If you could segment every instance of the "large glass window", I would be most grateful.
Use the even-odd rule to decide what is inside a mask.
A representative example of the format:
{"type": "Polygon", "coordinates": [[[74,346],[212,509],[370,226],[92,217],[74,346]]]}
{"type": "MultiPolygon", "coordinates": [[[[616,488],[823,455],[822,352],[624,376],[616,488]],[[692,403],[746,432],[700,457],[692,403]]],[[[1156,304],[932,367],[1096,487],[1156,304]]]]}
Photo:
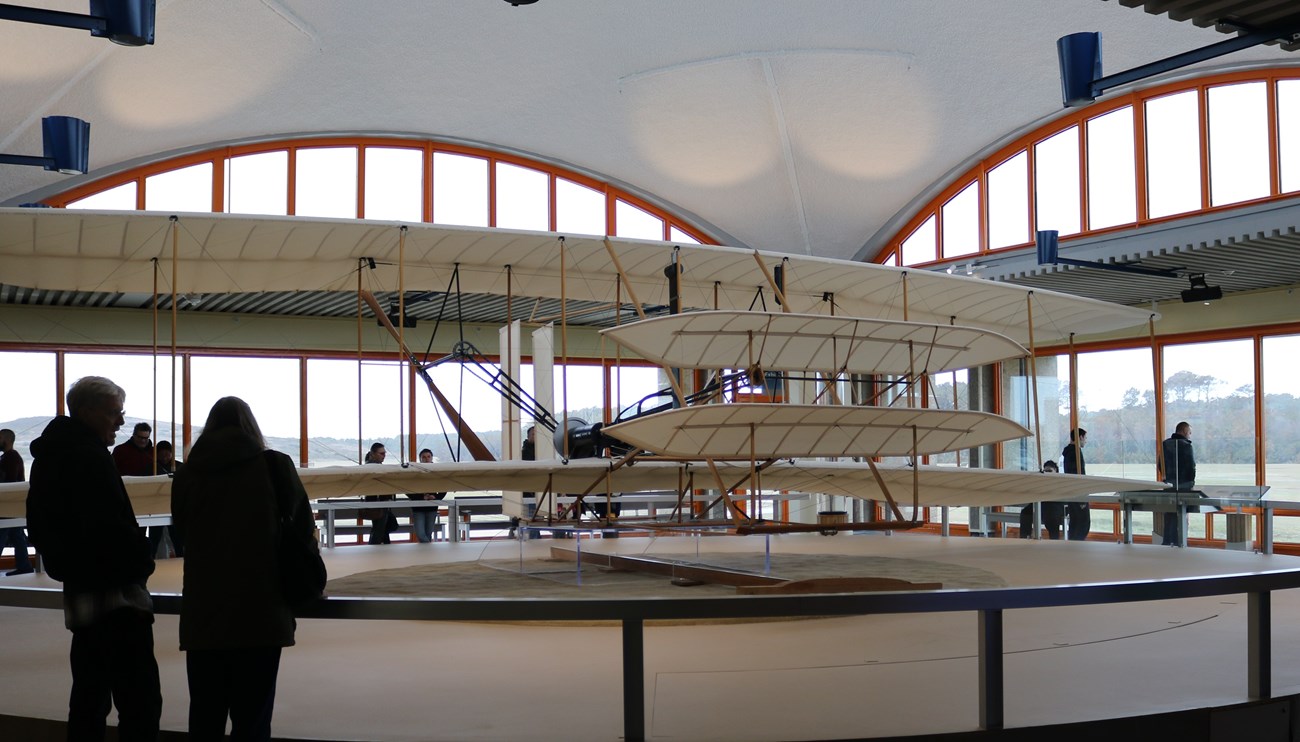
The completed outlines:
{"type": "Polygon", "coordinates": [[[1133,110],[1129,105],[1087,121],[1088,226],[1091,230],[1135,222],[1137,218],[1136,202],[1135,145],[1133,134],[1133,110]]]}
{"type": "Polygon", "coordinates": [[[197,436],[216,400],[229,396],[239,397],[248,403],[270,448],[285,453],[298,462],[300,452],[299,361],[295,359],[195,356],[190,361],[191,374],[192,421],[197,436]]]}
{"type": "Polygon", "coordinates": [[[225,201],[227,212],[232,213],[271,215],[284,215],[288,213],[288,151],[280,150],[229,158],[226,162],[225,201]]]}
{"type": "Polygon", "coordinates": [[[1279,163],[1282,192],[1291,192],[1300,190],[1300,80],[1282,80],[1277,83],[1277,128],[1279,140],[1279,163]]]}
{"type": "Polygon", "coordinates": [[[357,218],[357,147],[331,147],[326,148],[300,148],[296,152],[295,197],[295,215],[340,218],[357,218]]]}
{"type": "MultiPolygon", "coordinates": [[[[1265,338],[1263,342],[1263,405],[1266,451],[1265,483],[1271,487],[1270,495],[1280,499],[1293,501],[1300,500],[1300,378],[1295,371],[1296,359],[1300,357],[1300,335],[1265,338]]],[[[1289,540],[1300,541],[1300,537],[1289,540]]]]}
{"type": "Polygon", "coordinates": [[[1146,131],[1148,206],[1149,216],[1155,218],[1201,209],[1201,188],[1199,102],[1197,92],[1192,90],[1149,100],[1145,103],[1146,131]]]}
{"type": "Polygon", "coordinates": [[[26,458],[30,443],[34,438],[38,437],[57,410],[56,359],[54,353],[28,352],[0,352],[0,369],[4,369],[5,387],[3,403],[0,403],[0,421],[15,432],[15,448],[26,458]]]}
{"type": "Polygon", "coordinates": [[[1063,435],[1068,440],[1069,416],[1069,366],[1067,356],[1045,356],[1036,358],[1032,366],[1027,358],[1002,363],[1002,414],[1016,421],[1030,430],[1030,436],[1002,444],[1004,468],[1013,470],[1038,471],[1041,467],[1042,460],[1059,459],[1063,435]],[[1037,371],[1037,417],[1034,413],[1035,380],[1030,371],[1037,371]],[[1035,430],[1041,439],[1035,437],[1035,430]]]}
{"type": "MultiPolygon", "coordinates": [[[[928,401],[928,407],[949,410],[969,409],[968,380],[968,372],[963,369],[934,375],[930,382],[928,401]]],[[[970,457],[966,451],[955,451],[929,456],[928,464],[950,466],[969,466],[970,457]]]]}
{"type": "Polygon", "coordinates": [[[398,461],[395,448],[402,412],[399,396],[402,392],[395,363],[368,361],[360,364],[360,380],[358,374],[359,363],[354,360],[309,359],[307,371],[307,407],[309,446],[308,459],[312,466],[362,464],[362,455],[372,441],[383,441],[393,454],[388,461],[398,461]],[[360,418],[360,436],[358,440],[358,422],[360,418]],[[364,393],[359,395],[359,384],[364,393]]]}
{"type": "Polygon", "coordinates": [[[606,226],[605,196],[598,191],[562,178],[556,178],[556,232],[595,235],[607,235],[606,226]]]}
{"type": "Polygon", "coordinates": [[[435,223],[441,224],[485,227],[489,226],[488,210],[488,161],[483,158],[439,152],[434,154],[433,169],[434,186],[433,217],[435,223]]]}
{"type": "MultiPolygon", "coordinates": [[[[1084,353],[1078,356],[1079,425],[1088,432],[1085,452],[1088,474],[1130,478],[1150,481],[1154,478],[1158,437],[1155,425],[1154,382],[1151,350],[1142,348],[1084,353]]],[[[1060,428],[1060,447],[1053,451],[1058,457],[1068,441],[1068,416],[1060,428]]]]}
{"type": "Polygon", "coordinates": [[[664,221],[640,208],[621,200],[616,200],[616,208],[615,215],[617,236],[628,238],[652,240],[664,240],[664,221]]]}
{"type": "Polygon", "coordinates": [[[1210,190],[1211,206],[1216,206],[1267,197],[1270,192],[1269,136],[1268,131],[1267,86],[1263,81],[1230,85],[1215,86],[1208,89],[1207,100],[1209,124],[1210,190]]]}
{"type": "Polygon", "coordinates": [[[701,244],[700,241],[691,235],[674,226],[669,229],[669,240],[678,244],[701,244]]]}
{"type": "Polygon", "coordinates": [[[498,161],[496,165],[496,226],[502,228],[541,231],[548,231],[550,223],[549,175],[540,171],[498,161]]]}
{"type": "Polygon", "coordinates": [[[1037,144],[1035,148],[1035,201],[1037,229],[1057,230],[1061,235],[1075,234],[1081,230],[1080,205],[1080,176],[1079,127],[1070,127],[1037,144]]]}
{"type": "Polygon", "coordinates": [[[980,245],[979,192],[978,182],[971,182],[942,207],[943,256],[947,258],[962,256],[978,252],[980,245]]]}
{"type": "Polygon", "coordinates": [[[410,148],[367,147],[364,151],[365,158],[364,199],[365,208],[364,215],[367,219],[419,222],[423,219],[423,192],[424,174],[423,170],[424,154],[422,150],[410,148]]]}
{"type": "Polygon", "coordinates": [[[1028,181],[1028,153],[1023,151],[993,168],[988,175],[988,193],[989,249],[995,249],[1029,242],[1028,181]]]}
{"type": "Polygon", "coordinates": [[[191,166],[149,176],[145,180],[145,209],[151,211],[208,212],[212,211],[213,167],[210,161],[191,166]]]}
{"type": "Polygon", "coordinates": [[[931,214],[902,244],[902,260],[904,265],[915,265],[921,263],[930,262],[936,260],[936,217],[931,214]]]}
{"type": "Polygon", "coordinates": [[[1179,421],[1191,423],[1197,467],[1196,484],[1255,484],[1254,354],[1251,339],[1169,346],[1164,349],[1164,382],[1166,438],[1179,421]]]}
{"type": "MultiPolygon", "coordinates": [[[[118,432],[115,444],[129,440],[135,423],[146,422],[153,428],[154,440],[170,440],[176,445],[181,439],[181,398],[172,394],[172,358],[168,356],[156,356],[139,354],[93,353],[67,353],[65,357],[65,377],[69,386],[84,376],[101,376],[109,378],[126,392],[125,415],[126,422],[118,432]]],[[[175,360],[177,385],[182,384],[180,358],[175,360]]]]}
{"type": "Polygon", "coordinates": [[[137,183],[132,181],[91,195],[76,201],[67,203],[67,208],[72,209],[101,210],[135,210],[137,202],[137,183]]]}

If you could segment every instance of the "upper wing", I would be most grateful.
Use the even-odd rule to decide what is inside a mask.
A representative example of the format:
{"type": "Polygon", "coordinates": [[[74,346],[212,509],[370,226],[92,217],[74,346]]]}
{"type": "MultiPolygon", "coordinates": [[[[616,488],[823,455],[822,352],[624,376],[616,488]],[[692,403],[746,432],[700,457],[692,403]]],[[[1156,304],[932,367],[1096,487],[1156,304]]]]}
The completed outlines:
{"type": "MultiPolygon", "coordinates": [[[[441,289],[455,269],[464,292],[605,302],[626,301],[630,292],[644,305],[670,304],[664,270],[675,254],[684,268],[679,285],[684,308],[747,307],[757,287],[768,286],[771,267],[784,264],[786,307],[794,312],[823,313],[831,296],[838,312],[850,316],[982,327],[1027,343],[1031,311],[1039,343],[1146,323],[1151,311],[1000,282],[851,261],[720,247],[549,233],[356,220],[216,214],[182,214],[177,221],[177,291],[189,293],[230,293],[309,290],[352,291],[359,259],[376,260],[372,274],[377,285],[396,286],[401,263],[407,288],[441,289]],[[616,282],[620,267],[627,283],[616,282]]],[[[172,271],[171,213],[89,211],[62,209],[4,208],[0,210],[0,259],[5,262],[5,284],[42,289],[148,293],[153,291],[154,261],[165,275],[172,271]]]]}
{"type": "Polygon", "coordinates": [[[658,317],[602,330],[603,334],[648,360],[679,368],[747,369],[757,365],[767,371],[816,371],[867,374],[939,373],[950,370],[972,368],[1027,355],[1027,349],[1007,336],[980,328],[850,317],[741,311],[702,311],[658,317]]]}

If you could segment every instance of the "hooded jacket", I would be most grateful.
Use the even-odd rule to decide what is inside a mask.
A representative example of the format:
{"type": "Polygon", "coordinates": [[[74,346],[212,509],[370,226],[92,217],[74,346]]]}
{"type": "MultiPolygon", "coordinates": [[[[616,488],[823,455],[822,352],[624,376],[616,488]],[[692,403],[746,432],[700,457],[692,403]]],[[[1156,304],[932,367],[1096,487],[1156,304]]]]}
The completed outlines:
{"type": "Polygon", "coordinates": [[[182,604],[180,618],[180,649],[195,650],[293,646],[296,621],[282,594],[277,553],[280,503],[273,485],[271,466],[289,469],[280,479],[294,483],[294,493],[279,493],[292,512],[294,526],[312,530],[311,508],[288,455],[265,451],[249,436],[237,428],[225,428],[203,434],[174,478],[172,490],[173,525],[185,547],[182,604]]]}
{"type": "Polygon", "coordinates": [[[64,583],[65,591],[99,591],[131,584],[143,586],[154,568],[150,545],[137,524],[126,490],[108,449],[91,428],[73,417],[57,416],[31,445],[33,459],[26,505],[30,540],[36,547],[50,576],[64,583]]]}

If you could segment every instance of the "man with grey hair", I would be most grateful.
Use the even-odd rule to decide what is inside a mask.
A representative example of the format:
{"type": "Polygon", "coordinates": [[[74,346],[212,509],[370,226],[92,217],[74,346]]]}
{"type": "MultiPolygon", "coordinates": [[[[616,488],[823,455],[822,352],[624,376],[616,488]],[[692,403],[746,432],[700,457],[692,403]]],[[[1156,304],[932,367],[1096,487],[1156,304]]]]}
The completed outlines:
{"type": "MultiPolygon", "coordinates": [[[[14,448],[16,436],[12,429],[0,429],[0,482],[8,483],[26,481],[23,457],[14,448]]],[[[28,551],[28,543],[23,527],[0,528],[0,551],[7,545],[12,545],[14,550],[15,568],[5,573],[8,576],[28,574],[34,571],[28,551]]]]}
{"type": "Polygon", "coordinates": [[[156,740],[158,733],[162,701],[153,644],[153,605],[145,584],[154,567],[149,544],[139,528],[128,495],[109,451],[123,422],[125,391],[107,378],[89,376],[76,381],[66,394],[69,414],[55,417],[31,446],[33,460],[27,504],[28,531],[49,575],[63,583],[65,625],[73,633],[70,661],[72,676],[67,735],[70,740],[104,740],[107,716],[115,703],[118,711],[118,740],[156,740]]]}

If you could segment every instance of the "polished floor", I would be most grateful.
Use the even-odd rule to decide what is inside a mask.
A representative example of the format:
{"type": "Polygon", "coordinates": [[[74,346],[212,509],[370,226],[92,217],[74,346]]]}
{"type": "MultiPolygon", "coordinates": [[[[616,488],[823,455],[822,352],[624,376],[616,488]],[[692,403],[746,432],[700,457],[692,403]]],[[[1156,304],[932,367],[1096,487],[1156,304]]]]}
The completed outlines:
{"type": "MultiPolygon", "coordinates": [[[[368,621],[301,620],[297,646],[284,652],[274,726],[276,737],[322,740],[618,740],[622,734],[619,632],[616,628],[368,621]]],[[[972,614],[928,614],[646,628],[646,714],[648,738],[680,740],[788,740],[846,738],[963,731],[977,728],[976,617],[972,614]]],[[[1247,700],[1245,596],[1077,608],[1010,611],[1005,615],[1006,726],[1034,726],[1237,703],[1247,700]]],[[[1153,546],[872,534],[825,537],[810,534],[773,537],[773,552],[866,554],[956,563],[996,573],[1010,586],[1151,579],[1300,567],[1300,558],[1153,546]]],[[[55,719],[64,717],[70,680],[66,660],[69,636],[57,611],[0,607],[4,686],[0,714],[55,719]]],[[[507,558],[518,553],[517,542],[340,547],[326,556],[331,576],[444,560],[507,558]]],[[[1273,595],[1274,696],[1300,693],[1300,596],[1291,591],[1273,595]]],[[[183,731],[187,701],[183,655],[176,649],[177,617],[159,615],[155,633],[165,697],[163,728],[183,731]]],[[[694,557],[697,539],[675,538],[586,541],[583,549],[694,557]]],[[[149,587],[158,593],[180,589],[181,561],[163,561],[149,587]]],[[[762,538],[705,538],[705,550],[763,550],[762,538]]],[[[55,585],[40,575],[4,578],[4,585],[55,585]]],[[[543,540],[525,544],[540,553],[554,542],[543,540]]]]}

